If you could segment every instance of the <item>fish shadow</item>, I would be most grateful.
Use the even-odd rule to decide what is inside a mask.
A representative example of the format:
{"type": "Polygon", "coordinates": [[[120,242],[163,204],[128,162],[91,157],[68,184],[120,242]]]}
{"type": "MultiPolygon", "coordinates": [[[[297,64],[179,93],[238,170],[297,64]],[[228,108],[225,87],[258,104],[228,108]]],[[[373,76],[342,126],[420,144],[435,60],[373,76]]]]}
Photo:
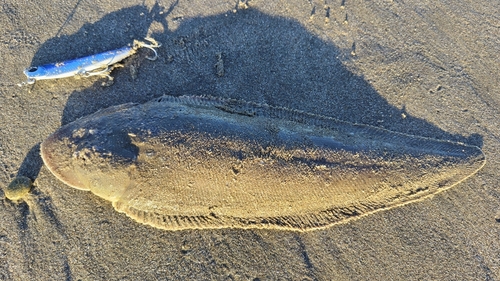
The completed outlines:
{"type": "MultiPolygon", "coordinates": [[[[250,101],[299,110],[332,117],[349,122],[366,124],[408,134],[461,142],[482,147],[484,139],[479,135],[464,136],[448,133],[423,119],[409,115],[404,108],[398,108],[388,103],[363,77],[352,72],[343,64],[341,58],[348,57],[351,50],[341,50],[332,43],[324,40],[309,31],[297,21],[287,18],[269,15],[253,8],[204,17],[169,19],[177,25],[174,31],[169,31],[167,19],[175,7],[175,3],[167,9],[156,4],[152,9],[142,6],[129,7],[107,15],[97,22],[84,25],[77,33],[53,38],[42,45],[32,60],[33,66],[92,54],[121,47],[136,39],[145,38],[150,25],[158,23],[163,27],[163,32],[153,32],[150,36],[163,44],[158,50],[159,58],[155,61],[148,61],[142,51],[124,61],[125,67],[113,71],[114,83],[110,88],[101,86],[102,78],[89,78],[97,81],[90,87],[72,92],[67,101],[61,121],[63,125],[107,107],[130,102],[141,103],[166,94],[177,96],[184,95],[206,95],[250,101]],[[137,76],[131,75],[131,69],[139,70],[137,76]]],[[[22,166],[30,169],[20,169],[19,174],[35,178],[40,168],[42,162],[35,159],[34,153],[29,153],[22,166]]],[[[56,80],[36,83],[60,83],[56,80]]],[[[69,78],[64,80],[78,84],[69,78]]]]}

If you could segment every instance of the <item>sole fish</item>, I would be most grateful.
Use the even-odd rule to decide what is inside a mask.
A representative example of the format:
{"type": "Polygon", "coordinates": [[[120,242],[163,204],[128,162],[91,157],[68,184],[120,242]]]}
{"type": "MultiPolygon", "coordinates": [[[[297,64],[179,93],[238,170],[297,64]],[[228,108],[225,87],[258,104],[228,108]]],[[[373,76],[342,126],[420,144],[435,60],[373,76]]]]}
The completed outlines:
{"type": "Polygon", "coordinates": [[[55,176],[71,187],[89,191],[111,202],[114,208],[141,223],[168,230],[219,228],[260,228],[305,231],[323,228],[355,218],[425,198],[454,186],[479,171],[485,165],[485,158],[480,148],[460,143],[402,134],[371,126],[350,123],[328,117],[277,107],[240,101],[206,97],[180,97],[164,96],[141,105],[127,104],[111,107],[75,121],[60,128],[41,144],[41,152],[44,163],[55,176]]]}

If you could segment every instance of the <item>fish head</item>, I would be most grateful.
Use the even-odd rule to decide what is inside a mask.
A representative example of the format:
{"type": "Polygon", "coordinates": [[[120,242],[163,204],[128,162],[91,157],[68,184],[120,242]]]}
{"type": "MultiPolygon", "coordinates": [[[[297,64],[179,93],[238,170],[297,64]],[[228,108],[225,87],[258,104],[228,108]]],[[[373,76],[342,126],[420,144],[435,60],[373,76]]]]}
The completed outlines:
{"type": "Polygon", "coordinates": [[[135,172],[138,149],[131,143],[130,138],[127,134],[111,129],[99,130],[84,126],[76,126],[70,123],[54,133],[41,144],[41,152],[42,158],[47,167],[55,176],[66,184],[77,189],[90,191],[104,199],[113,202],[117,201],[128,187],[132,185],[133,176],[135,172]]]}

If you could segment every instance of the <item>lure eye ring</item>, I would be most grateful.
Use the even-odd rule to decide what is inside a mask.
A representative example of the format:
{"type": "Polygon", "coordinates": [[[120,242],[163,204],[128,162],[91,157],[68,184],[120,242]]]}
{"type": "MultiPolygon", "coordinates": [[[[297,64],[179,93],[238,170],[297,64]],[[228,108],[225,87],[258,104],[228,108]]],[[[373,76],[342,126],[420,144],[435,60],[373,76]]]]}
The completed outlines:
{"type": "Polygon", "coordinates": [[[26,71],[30,73],[34,72],[38,70],[38,67],[34,67],[32,66],[26,69],[26,71]]]}
{"type": "Polygon", "coordinates": [[[27,85],[34,84],[36,81],[36,79],[31,77],[30,76],[27,80],[27,81],[19,83],[20,84],[16,84],[20,87],[21,87],[25,85],[27,85]]]}

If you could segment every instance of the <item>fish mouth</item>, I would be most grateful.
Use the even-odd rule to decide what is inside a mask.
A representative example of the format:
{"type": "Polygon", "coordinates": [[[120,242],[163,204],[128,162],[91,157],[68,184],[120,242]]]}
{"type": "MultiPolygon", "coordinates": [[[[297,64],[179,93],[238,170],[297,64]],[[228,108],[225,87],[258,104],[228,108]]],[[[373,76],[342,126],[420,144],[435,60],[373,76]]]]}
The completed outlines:
{"type": "Polygon", "coordinates": [[[61,162],[57,160],[64,156],[71,151],[67,146],[61,146],[61,142],[57,134],[53,134],[45,141],[41,143],[40,148],[41,156],[43,161],[48,169],[62,181],[66,184],[76,189],[83,190],[89,190],[85,183],[81,181],[81,180],[76,174],[72,172],[72,166],[67,162],[61,162]]]}

